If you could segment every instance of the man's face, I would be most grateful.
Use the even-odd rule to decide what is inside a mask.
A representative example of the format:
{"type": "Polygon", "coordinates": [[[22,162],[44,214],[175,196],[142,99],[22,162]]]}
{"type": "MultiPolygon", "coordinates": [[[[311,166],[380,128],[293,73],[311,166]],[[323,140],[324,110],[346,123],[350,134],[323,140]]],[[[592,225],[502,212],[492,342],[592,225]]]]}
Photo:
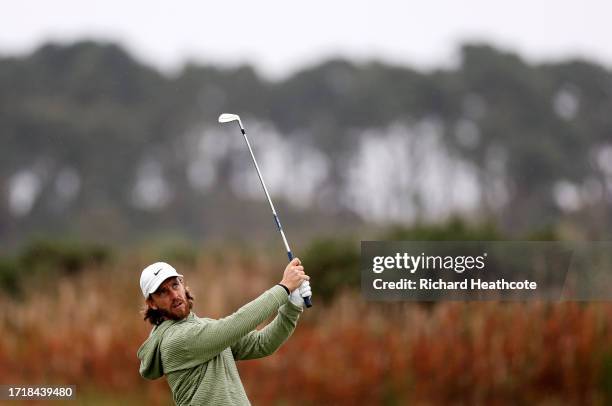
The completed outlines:
{"type": "Polygon", "coordinates": [[[184,286],[177,276],[165,280],[147,301],[150,307],[161,311],[167,319],[176,320],[180,320],[188,316],[190,312],[189,304],[187,300],[184,286]]]}

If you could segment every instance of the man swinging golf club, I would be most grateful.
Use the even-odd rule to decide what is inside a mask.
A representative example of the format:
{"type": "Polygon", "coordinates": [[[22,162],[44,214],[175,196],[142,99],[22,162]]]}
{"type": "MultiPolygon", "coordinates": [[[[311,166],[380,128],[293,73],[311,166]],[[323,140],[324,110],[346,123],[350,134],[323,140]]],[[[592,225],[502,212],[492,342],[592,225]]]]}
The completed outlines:
{"type": "Polygon", "coordinates": [[[280,283],[267,290],[257,298],[243,306],[230,316],[217,320],[198,317],[191,311],[194,299],[185,284],[182,276],[169,264],[161,262],[150,265],[141,272],[140,286],[146,303],[145,318],[154,326],[149,336],[138,351],[138,357],[141,361],[140,374],[146,379],[156,379],[166,375],[176,405],[250,405],[234,361],[265,357],[275,352],[291,334],[296,326],[299,315],[303,310],[304,298],[312,296],[308,280],[299,259],[295,258],[286,266],[280,283]],[[273,321],[261,330],[255,330],[257,326],[275,313],[277,314],[273,321]]]}
{"type": "Polygon", "coordinates": [[[239,377],[234,360],[257,359],[271,354],[292,334],[304,305],[311,308],[311,289],[300,260],[294,257],[269,194],[240,118],[237,114],[224,113],[219,116],[219,123],[238,123],[272,212],[276,226],[282,238],[290,262],[285,269],[281,282],[231,315],[219,320],[199,318],[191,311],[193,299],[180,274],[166,262],[153,264],[144,269],[141,276],[140,284],[147,307],[144,318],[155,325],[149,337],[137,352],[141,361],[140,372],[143,377],[154,380],[165,374],[177,405],[250,405],[239,377]],[[255,328],[272,314],[279,311],[274,320],[259,332],[255,328]]]}

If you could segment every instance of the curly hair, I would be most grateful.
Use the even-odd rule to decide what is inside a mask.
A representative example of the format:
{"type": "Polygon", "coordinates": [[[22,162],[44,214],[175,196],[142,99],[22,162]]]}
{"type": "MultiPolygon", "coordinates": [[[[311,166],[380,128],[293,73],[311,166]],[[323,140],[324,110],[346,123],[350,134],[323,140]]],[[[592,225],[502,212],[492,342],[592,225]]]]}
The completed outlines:
{"type": "MultiPolygon", "coordinates": [[[[154,309],[150,307],[146,304],[141,312],[144,316],[143,320],[147,321],[151,324],[155,326],[159,325],[165,320],[166,320],[164,311],[159,309],[154,309]]],[[[191,293],[188,287],[185,285],[185,294],[187,299],[189,310],[193,309],[193,304],[195,297],[191,293]]],[[[182,277],[178,279],[183,283],[182,277]]]]}

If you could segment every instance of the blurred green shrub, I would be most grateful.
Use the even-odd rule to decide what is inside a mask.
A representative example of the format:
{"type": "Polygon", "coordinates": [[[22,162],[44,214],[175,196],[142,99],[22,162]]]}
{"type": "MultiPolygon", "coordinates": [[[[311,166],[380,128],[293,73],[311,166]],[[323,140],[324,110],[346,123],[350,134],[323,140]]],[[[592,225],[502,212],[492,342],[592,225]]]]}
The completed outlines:
{"type": "Polygon", "coordinates": [[[159,243],[155,250],[155,256],[159,261],[163,261],[174,265],[175,266],[179,265],[194,266],[196,263],[199,255],[197,247],[187,241],[178,240],[174,241],[168,241],[161,243],[159,243]]]}
{"type": "Polygon", "coordinates": [[[546,226],[541,228],[528,231],[524,236],[524,240],[531,241],[559,241],[560,237],[557,229],[551,226],[546,226]]]}
{"type": "Polygon", "coordinates": [[[60,271],[68,273],[74,273],[79,271],[88,266],[98,266],[107,263],[111,258],[111,252],[110,248],[99,244],[68,240],[38,239],[31,242],[24,247],[19,256],[19,264],[30,271],[40,271],[44,272],[53,271],[60,271]]]}
{"type": "Polygon", "coordinates": [[[112,252],[110,248],[99,244],[68,240],[57,240],[45,238],[38,238],[28,243],[15,255],[11,257],[0,257],[0,289],[18,295],[21,291],[21,283],[24,275],[32,275],[36,273],[47,274],[53,272],[61,272],[72,274],[82,271],[85,267],[100,266],[106,264],[112,259],[112,252]]]}
{"type": "Polygon", "coordinates": [[[412,227],[395,226],[391,228],[381,236],[380,240],[444,241],[496,241],[505,239],[494,224],[490,223],[485,223],[477,225],[473,225],[458,217],[455,217],[444,223],[431,225],[418,224],[412,227]]]}
{"type": "Polygon", "coordinates": [[[346,288],[357,288],[360,283],[360,270],[359,266],[360,256],[359,242],[351,239],[336,239],[329,238],[314,240],[307,248],[301,257],[303,261],[307,274],[311,276],[315,297],[320,298],[325,302],[329,302],[339,290],[346,288]]]}
{"type": "Polygon", "coordinates": [[[612,352],[609,348],[603,355],[601,359],[601,365],[600,386],[605,399],[606,404],[612,404],[612,352]]]}
{"type": "Polygon", "coordinates": [[[19,278],[20,268],[17,261],[11,258],[0,258],[0,288],[13,296],[18,296],[21,291],[19,284],[19,278]]]}

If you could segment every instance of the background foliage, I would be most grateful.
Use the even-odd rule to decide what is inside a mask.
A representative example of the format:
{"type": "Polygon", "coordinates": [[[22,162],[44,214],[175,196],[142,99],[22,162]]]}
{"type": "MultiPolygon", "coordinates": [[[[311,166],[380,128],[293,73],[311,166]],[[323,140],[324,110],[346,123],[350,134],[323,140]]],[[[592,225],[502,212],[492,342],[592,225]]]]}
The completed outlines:
{"type": "MultiPolygon", "coordinates": [[[[278,168],[262,158],[268,178],[283,177],[280,183],[270,181],[284,219],[306,235],[315,236],[322,230],[349,230],[358,223],[431,221],[461,211],[460,200],[471,193],[476,197],[464,215],[485,216],[505,231],[516,233],[561,222],[578,234],[592,238],[609,238],[612,165],[611,117],[612,101],[612,75],[608,70],[590,61],[574,60],[534,65],[524,62],[519,55],[482,44],[465,44],[457,68],[427,72],[373,62],[360,64],[335,59],[305,69],[279,82],[264,81],[249,65],[231,69],[189,65],[174,76],[166,76],[137,61],[115,44],[81,42],[70,45],[45,45],[26,57],[0,58],[0,135],[0,189],[7,198],[0,201],[0,240],[13,244],[35,231],[68,234],[97,240],[126,242],[169,233],[195,239],[272,235],[267,222],[254,222],[251,213],[266,214],[263,199],[246,197],[237,177],[242,170],[250,172],[242,144],[236,150],[221,148],[232,131],[219,129],[216,119],[221,111],[239,112],[251,127],[257,152],[272,150],[299,162],[278,168]],[[416,145],[434,133],[441,143],[431,148],[445,151],[438,169],[459,162],[475,180],[477,189],[458,189],[456,199],[447,199],[444,213],[424,214],[433,204],[431,193],[451,187],[454,182],[414,189],[436,167],[420,172],[408,165],[412,162],[421,167],[416,145]],[[359,150],[363,138],[391,142],[394,134],[406,141],[414,131],[414,156],[374,157],[374,149],[359,150]],[[373,187],[366,182],[349,183],[353,172],[379,179],[373,187]],[[373,160],[373,166],[356,168],[353,160],[362,153],[373,160]],[[366,209],[377,196],[382,207],[366,209]],[[389,218],[395,200],[400,215],[389,218]],[[401,210],[415,212],[403,220],[401,210]],[[390,172],[377,172],[386,162],[390,172]],[[279,150],[281,142],[288,142],[288,150],[279,150]],[[324,167],[321,180],[313,174],[324,167]]],[[[411,154],[410,145],[392,144],[390,150],[411,154]]],[[[450,169],[446,178],[461,171],[450,169]]]]}

